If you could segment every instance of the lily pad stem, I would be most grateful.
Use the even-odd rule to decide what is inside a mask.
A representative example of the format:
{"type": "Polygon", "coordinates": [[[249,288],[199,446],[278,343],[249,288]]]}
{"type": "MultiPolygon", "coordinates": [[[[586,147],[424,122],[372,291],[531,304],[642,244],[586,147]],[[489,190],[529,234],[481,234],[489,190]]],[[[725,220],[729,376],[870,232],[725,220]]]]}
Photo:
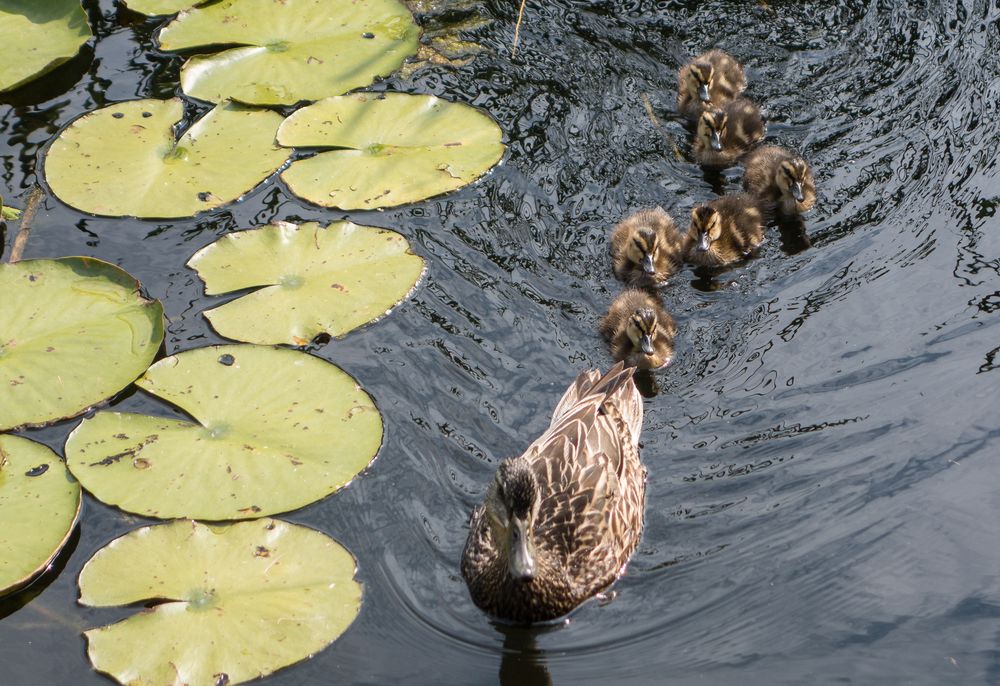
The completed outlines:
{"type": "Polygon", "coordinates": [[[31,228],[32,223],[43,196],[43,192],[40,186],[35,185],[30,194],[26,205],[21,217],[19,231],[16,237],[10,254],[8,258],[8,263],[12,264],[18,262],[21,258],[23,254],[31,228]]]}

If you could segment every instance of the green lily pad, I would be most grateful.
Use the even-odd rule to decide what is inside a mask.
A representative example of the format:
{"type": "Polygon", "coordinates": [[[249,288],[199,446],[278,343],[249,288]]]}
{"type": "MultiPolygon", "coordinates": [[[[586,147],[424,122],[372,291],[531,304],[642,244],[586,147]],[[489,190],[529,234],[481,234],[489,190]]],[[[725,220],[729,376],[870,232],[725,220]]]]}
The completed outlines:
{"type": "Polygon", "coordinates": [[[98,499],[128,511],[153,517],[216,520],[252,518],[299,508],[339,490],[368,465],[379,449],[382,437],[382,417],[368,394],[358,387],[354,379],[334,365],[300,351],[248,345],[199,347],[161,360],[136,382],[138,386],[189,413],[194,421],[104,411],[82,422],[70,435],[66,444],[67,465],[84,487],[98,499]]]}
{"type": "Polygon", "coordinates": [[[368,209],[394,206],[424,199],[462,187],[484,174],[501,159],[504,151],[501,129],[492,119],[475,108],[425,95],[359,93],[326,99],[297,111],[284,121],[278,131],[278,142],[283,146],[335,148],[292,163],[281,176],[293,193],[317,205],[347,209],[368,209]]]}
{"type": "Polygon", "coordinates": [[[141,528],[116,539],[95,554],[79,574],[80,604],[104,607],[152,601],[158,603],[114,624],[86,631],[89,658],[96,669],[127,685],[178,684],[204,685],[237,684],[266,675],[308,657],[330,644],[350,626],[360,609],[362,586],[353,579],[356,563],[351,553],[322,532],[276,520],[265,519],[214,527],[188,520],[141,528]]]}
{"type": "Polygon", "coordinates": [[[214,102],[230,99],[260,105],[293,104],[305,100],[315,100],[369,85],[376,77],[388,75],[399,67],[405,58],[417,52],[419,32],[409,11],[397,0],[226,0],[182,13],[159,33],[159,43],[163,50],[175,51],[224,45],[238,46],[210,56],[194,56],[186,62],[181,71],[182,89],[190,96],[214,102]]]}
{"type": "Polygon", "coordinates": [[[283,222],[257,229],[231,233],[198,251],[188,263],[206,283],[206,294],[215,295],[255,287],[263,288],[204,313],[218,333],[226,337],[253,343],[305,345],[321,332],[336,337],[385,315],[414,289],[424,270],[424,260],[411,252],[406,238],[395,232],[341,221],[323,228],[316,222],[297,225],[283,222]]]}
{"type": "Polygon", "coordinates": [[[209,0],[125,0],[125,5],[131,10],[149,16],[157,16],[173,14],[182,10],[188,9],[195,5],[204,3],[209,0]]]}
{"type": "Polygon", "coordinates": [[[92,36],[85,13],[78,0],[0,0],[0,92],[14,89],[48,72],[72,58],[92,36]]]}
{"type": "Polygon", "coordinates": [[[29,260],[0,265],[0,292],[4,301],[0,311],[0,409],[0,430],[28,424],[40,424],[77,415],[128,386],[152,361],[163,339],[163,310],[159,302],[146,300],[139,291],[140,283],[118,267],[93,258],[70,257],[53,260],[29,260]]]}
{"type": "Polygon", "coordinates": [[[0,595],[16,590],[48,566],[65,544],[77,521],[81,502],[81,487],[70,477],[59,457],[48,448],[32,441],[12,435],[0,435],[0,520],[3,524],[0,528],[0,595]]]}
{"type": "Polygon", "coordinates": [[[118,103],[87,114],[72,122],[53,143],[46,158],[45,174],[52,191],[63,201],[78,209],[98,215],[156,218],[186,217],[236,200],[278,169],[288,159],[288,152],[275,145],[275,134],[281,115],[231,104],[217,106],[189,128],[178,140],[173,131],[184,115],[182,101],[176,98],[168,100],[147,99],[118,103]]]}

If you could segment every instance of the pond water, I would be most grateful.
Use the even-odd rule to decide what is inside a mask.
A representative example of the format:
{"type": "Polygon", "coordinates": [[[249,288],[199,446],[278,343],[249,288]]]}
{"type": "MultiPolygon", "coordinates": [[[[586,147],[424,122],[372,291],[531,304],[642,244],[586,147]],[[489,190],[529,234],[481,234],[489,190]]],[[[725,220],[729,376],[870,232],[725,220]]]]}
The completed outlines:
{"type": "MultiPolygon", "coordinates": [[[[448,196],[384,212],[350,213],[352,220],[400,230],[428,261],[428,277],[414,296],[387,319],[312,351],[342,366],[369,390],[385,415],[386,439],[376,463],[346,490],[286,517],[330,533],[356,554],[366,597],[359,618],[340,640],[312,659],[268,678],[268,684],[605,684],[1000,683],[1000,387],[1000,174],[1000,6],[992,0],[829,2],[684,2],[547,0],[527,2],[517,57],[509,58],[518,2],[460,3],[420,17],[429,26],[476,17],[491,20],[468,34],[486,49],[466,67],[432,67],[376,87],[441,95],[486,109],[502,124],[510,146],[504,164],[476,184],[448,196]],[[717,44],[748,66],[749,94],[769,114],[768,140],[802,149],[818,174],[819,202],[802,227],[771,228],[761,257],[710,282],[683,271],[663,293],[680,329],[677,360],[657,378],[660,394],[646,401],[642,456],[649,470],[646,526],[639,549],[609,599],[586,603],[565,622],[535,630],[494,625],[472,605],[458,571],[467,518],[499,460],[522,450],[545,426],[556,399],[580,369],[610,365],[595,324],[618,290],[607,259],[607,231],[624,214],[659,203],[683,223],[692,205],[739,186],[739,168],[708,176],[687,160],[687,134],[673,111],[677,66],[697,52],[717,44]]],[[[199,313],[214,303],[184,264],[195,251],[228,231],[277,219],[332,220],[346,215],[301,203],[274,179],[237,205],[194,219],[164,222],[89,217],[47,195],[25,256],[91,255],[120,264],[165,303],[168,353],[220,341],[199,313]]],[[[157,25],[104,0],[87,5],[98,37],[80,57],[26,89],[0,99],[0,194],[17,205],[35,180],[46,145],[72,118],[113,101],[178,93],[179,58],[157,52],[152,37],[157,25]]],[[[76,576],[96,549],[143,522],[86,497],[79,534],[40,584],[0,604],[0,662],[6,684],[106,684],[87,662],[81,630],[119,618],[128,611],[77,607],[76,576]]],[[[142,393],[124,393],[115,408],[173,416],[177,413],[142,393]]],[[[24,434],[59,451],[76,421],[24,434]]]]}

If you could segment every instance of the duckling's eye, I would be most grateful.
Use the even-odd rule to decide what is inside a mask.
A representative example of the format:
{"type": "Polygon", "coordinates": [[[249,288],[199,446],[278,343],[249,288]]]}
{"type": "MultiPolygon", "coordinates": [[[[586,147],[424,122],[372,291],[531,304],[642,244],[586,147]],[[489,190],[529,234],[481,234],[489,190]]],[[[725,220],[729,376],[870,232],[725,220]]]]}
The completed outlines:
{"type": "Polygon", "coordinates": [[[514,542],[518,542],[520,539],[520,533],[518,528],[516,527],[511,528],[512,538],[514,542]]]}

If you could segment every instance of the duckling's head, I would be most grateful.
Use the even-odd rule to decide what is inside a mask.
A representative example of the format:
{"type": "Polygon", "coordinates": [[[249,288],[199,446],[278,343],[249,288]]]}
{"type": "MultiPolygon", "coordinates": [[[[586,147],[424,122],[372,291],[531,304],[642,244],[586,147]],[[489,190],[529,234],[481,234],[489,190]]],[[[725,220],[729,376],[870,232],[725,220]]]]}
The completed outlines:
{"type": "Polygon", "coordinates": [[[701,144],[705,148],[709,147],[717,152],[722,150],[722,140],[726,133],[728,118],[725,112],[717,110],[703,112],[698,122],[697,137],[701,144]]]}
{"type": "Polygon", "coordinates": [[[657,319],[654,310],[650,308],[642,308],[634,310],[626,325],[626,332],[635,349],[641,350],[644,355],[650,355],[654,353],[653,341],[657,332],[657,319]]]}
{"type": "Polygon", "coordinates": [[[698,241],[695,247],[698,252],[707,252],[710,248],[712,243],[720,238],[722,227],[721,216],[718,211],[708,205],[704,205],[693,208],[691,229],[697,236],[698,241]]]}
{"type": "Polygon", "coordinates": [[[506,557],[511,578],[519,582],[530,581],[536,574],[535,550],[532,533],[534,521],[538,511],[539,491],[536,479],[527,460],[522,456],[505,460],[499,466],[486,501],[487,512],[494,527],[494,535],[502,555],[506,557]]]}
{"type": "Polygon", "coordinates": [[[641,266],[644,273],[652,275],[655,271],[654,260],[659,249],[657,234],[651,227],[645,226],[634,232],[628,245],[626,251],[630,261],[641,266]]]}
{"type": "Polygon", "coordinates": [[[699,99],[704,104],[710,104],[711,100],[711,96],[710,92],[714,73],[714,67],[709,61],[692,63],[687,73],[686,87],[691,97],[699,99]]]}
{"type": "Polygon", "coordinates": [[[775,183],[784,195],[789,196],[799,203],[803,202],[805,198],[803,188],[806,183],[809,172],[808,164],[801,158],[798,157],[782,161],[777,170],[775,177],[775,183]]]}

